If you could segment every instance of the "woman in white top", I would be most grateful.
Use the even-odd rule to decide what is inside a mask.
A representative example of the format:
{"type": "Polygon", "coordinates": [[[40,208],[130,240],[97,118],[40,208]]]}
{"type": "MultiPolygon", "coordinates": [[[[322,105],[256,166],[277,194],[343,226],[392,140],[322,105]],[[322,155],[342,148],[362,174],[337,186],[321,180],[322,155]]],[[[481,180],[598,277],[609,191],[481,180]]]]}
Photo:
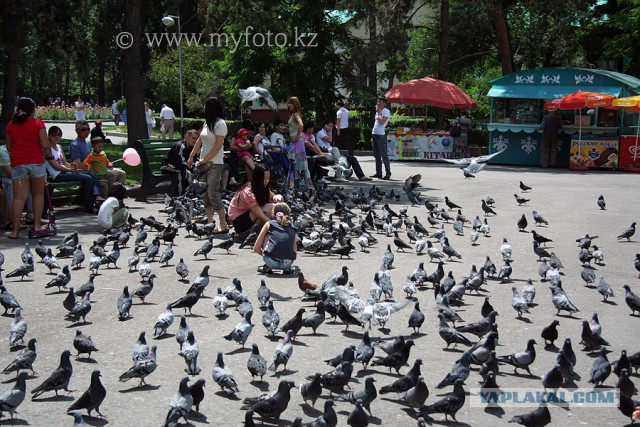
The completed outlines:
{"type": "Polygon", "coordinates": [[[49,127],[48,136],[49,142],[51,146],[51,152],[53,159],[48,161],[46,164],[47,171],[53,183],[78,181],[82,183],[85,212],[89,214],[95,214],[99,212],[94,206],[96,198],[100,193],[99,183],[95,175],[90,174],[86,171],[78,171],[76,163],[68,163],[62,149],[58,144],[62,135],[62,130],[56,126],[49,127]]]}
{"type": "Polygon", "coordinates": [[[223,147],[224,139],[227,134],[227,125],[223,118],[223,105],[217,97],[210,97],[205,102],[205,125],[190,155],[187,167],[192,168],[194,155],[200,151],[200,160],[197,171],[205,175],[207,186],[207,190],[204,196],[204,202],[208,223],[212,223],[214,211],[218,213],[219,225],[212,233],[217,234],[228,234],[229,227],[226,222],[224,207],[220,192],[220,183],[224,167],[223,157],[224,153],[223,147]]]}
{"type": "Polygon", "coordinates": [[[148,103],[144,101],[144,105],[145,117],[147,126],[148,134],[148,138],[152,138],[152,130],[156,127],[156,123],[153,110],[151,110],[148,103]]]}

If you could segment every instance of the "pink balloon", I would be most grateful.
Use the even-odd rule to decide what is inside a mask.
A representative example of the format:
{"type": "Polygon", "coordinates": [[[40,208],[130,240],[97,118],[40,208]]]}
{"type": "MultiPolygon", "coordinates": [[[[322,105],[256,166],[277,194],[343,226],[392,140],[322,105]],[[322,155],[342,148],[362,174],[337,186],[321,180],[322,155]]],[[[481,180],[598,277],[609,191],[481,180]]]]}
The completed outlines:
{"type": "Polygon", "coordinates": [[[123,155],[123,159],[126,164],[130,166],[136,166],[140,164],[141,160],[139,155],[137,151],[133,148],[128,148],[124,151],[123,155]]]}

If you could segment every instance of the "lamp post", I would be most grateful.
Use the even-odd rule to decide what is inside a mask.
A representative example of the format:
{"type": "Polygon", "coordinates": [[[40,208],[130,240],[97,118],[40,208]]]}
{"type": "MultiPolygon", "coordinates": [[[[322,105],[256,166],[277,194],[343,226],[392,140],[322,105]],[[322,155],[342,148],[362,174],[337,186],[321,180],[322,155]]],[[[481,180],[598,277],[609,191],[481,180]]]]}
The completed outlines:
{"type": "Polygon", "coordinates": [[[184,137],[184,127],[183,104],[183,90],[182,67],[182,62],[181,39],[181,32],[180,17],[173,15],[168,15],[162,18],[162,23],[167,27],[171,27],[177,22],[178,45],[179,63],[179,85],[180,107],[180,133],[181,137],[184,137]]]}

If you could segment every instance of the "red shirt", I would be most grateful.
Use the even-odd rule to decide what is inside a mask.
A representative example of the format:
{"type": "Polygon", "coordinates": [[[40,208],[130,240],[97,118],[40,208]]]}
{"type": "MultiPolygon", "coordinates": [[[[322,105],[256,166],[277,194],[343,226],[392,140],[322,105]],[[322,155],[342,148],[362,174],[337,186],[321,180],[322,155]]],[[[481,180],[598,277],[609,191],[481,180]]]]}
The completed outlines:
{"type": "Polygon", "coordinates": [[[7,124],[6,133],[10,135],[11,141],[11,146],[10,155],[12,167],[29,164],[44,164],[44,158],[40,144],[39,133],[40,129],[46,129],[44,121],[30,117],[23,123],[17,124],[12,121],[7,124]]]}
{"type": "Polygon", "coordinates": [[[230,219],[233,220],[254,207],[258,205],[256,198],[252,191],[250,183],[249,185],[246,185],[238,191],[236,193],[232,199],[229,206],[228,213],[230,219]]]}

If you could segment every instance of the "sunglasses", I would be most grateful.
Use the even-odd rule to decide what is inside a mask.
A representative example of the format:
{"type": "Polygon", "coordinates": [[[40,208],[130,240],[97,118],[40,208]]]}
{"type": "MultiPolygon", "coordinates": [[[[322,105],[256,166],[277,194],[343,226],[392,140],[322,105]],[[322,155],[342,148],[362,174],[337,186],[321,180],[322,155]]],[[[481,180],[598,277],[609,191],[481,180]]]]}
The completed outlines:
{"type": "Polygon", "coordinates": [[[77,128],[77,130],[82,131],[90,131],[90,129],[88,128],[77,128]]]}

